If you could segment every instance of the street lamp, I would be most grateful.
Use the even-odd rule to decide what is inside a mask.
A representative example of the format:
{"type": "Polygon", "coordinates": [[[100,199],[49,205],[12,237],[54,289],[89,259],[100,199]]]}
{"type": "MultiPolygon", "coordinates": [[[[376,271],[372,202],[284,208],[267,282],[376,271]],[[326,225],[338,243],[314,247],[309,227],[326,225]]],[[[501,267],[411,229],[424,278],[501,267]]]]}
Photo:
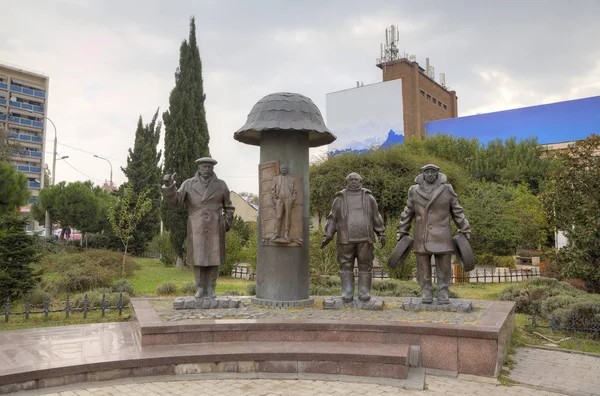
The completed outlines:
{"type": "Polygon", "coordinates": [[[102,159],[108,162],[110,166],[110,187],[112,191],[113,181],[112,183],[113,178],[113,174],[112,165],[110,161],[106,158],[96,155],[92,155],[96,158],[102,159]]]}

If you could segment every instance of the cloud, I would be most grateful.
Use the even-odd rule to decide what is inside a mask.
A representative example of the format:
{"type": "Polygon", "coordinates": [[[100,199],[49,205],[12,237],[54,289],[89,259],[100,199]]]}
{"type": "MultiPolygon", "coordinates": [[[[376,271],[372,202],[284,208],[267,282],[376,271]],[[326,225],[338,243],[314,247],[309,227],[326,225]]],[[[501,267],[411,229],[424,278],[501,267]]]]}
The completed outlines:
{"type": "MultiPolygon", "coordinates": [[[[7,0],[1,31],[0,60],[40,71],[50,76],[49,115],[58,127],[59,155],[69,155],[68,163],[97,182],[109,178],[108,163],[94,158],[91,152],[111,159],[115,182],[126,181],[119,168],[126,165],[127,149],[132,146],[139,115],[147,123],[158,107],[165,112],[178,63],[180,42],[188,37],[189,16],[195,15],[199,48],[202,57],[211,153],[218,160],[217,173],[235,190],[257,192],[257,167],[260,149],[233,141],[233,132],[243,125],[252,106],[262,97],[276,91],[298,92],[311,98],[326,116],[325,94],[355,86],[357,80],[369,84],[381,81],[381,71],[374,66],[387,25],[395,24],[400,30],[399,52],[414,54],[422,65],[428,56],[438,72],[445,72],[449,86],[458,92],[460,116],[600,94],[600,48],[592,43],[600,34],[600,4],[593,0],[580,0],[575,8],[571,3],[508,0],[503,2],[443,1],[418,2],[390,0],[367,2],[357,0],[285,2],[274,0],[249,1],[181,0],[174,4],[158,0],[140,2],[109,0],[94,2],[75,0],[44,2],[32,0],[7,0]]],[[[86,178],[60,160],[57,164],[57,180],[81,180],[86,178]]],[[[54,133],[49,130],[50,144],[54,133]]]]}

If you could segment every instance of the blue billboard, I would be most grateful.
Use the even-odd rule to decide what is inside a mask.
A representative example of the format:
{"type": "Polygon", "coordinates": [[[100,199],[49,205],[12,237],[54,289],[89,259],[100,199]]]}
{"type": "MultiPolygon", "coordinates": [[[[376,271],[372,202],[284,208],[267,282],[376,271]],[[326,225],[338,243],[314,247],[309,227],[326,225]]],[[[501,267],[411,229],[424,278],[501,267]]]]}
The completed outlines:
{"type": "Polygon", "coordinates": [[[505,140],[515,136],[519,139],[531,137],[537,137],[538,143],[543,144],[566,142],[584,139],[593,133],[600,134],[600,96],[586,98],[497,112],[433,121],[425,124],[426,135],[445,134],[455,137],[476,138],[483,144],[495,139],[505,140]]]}

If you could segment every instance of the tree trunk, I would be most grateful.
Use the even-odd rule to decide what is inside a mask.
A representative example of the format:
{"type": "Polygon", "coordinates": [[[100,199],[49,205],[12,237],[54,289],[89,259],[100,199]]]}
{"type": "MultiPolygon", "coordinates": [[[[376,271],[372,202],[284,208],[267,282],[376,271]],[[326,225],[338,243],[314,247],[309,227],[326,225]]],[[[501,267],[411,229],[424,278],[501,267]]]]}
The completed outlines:
{"type": "Polygon", "coordinates": [[[124,252],[122,260],[122,275],[123,277],[126,275],[125,270],[125,264],[127,253],[128,248],[128,244],[125,244],[124,249],[125,247],[124,252]]]}

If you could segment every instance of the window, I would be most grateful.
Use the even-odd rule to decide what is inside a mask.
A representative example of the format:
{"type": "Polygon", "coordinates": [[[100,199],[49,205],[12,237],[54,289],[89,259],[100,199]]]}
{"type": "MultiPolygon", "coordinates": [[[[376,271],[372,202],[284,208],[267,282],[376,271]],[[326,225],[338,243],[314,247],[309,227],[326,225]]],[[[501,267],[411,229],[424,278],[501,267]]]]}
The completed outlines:
{"type": "Polygon", "coordinates": [[[436,98],[433,98],[432,100],[435,105],[437,102],[436,98]]]}
{"type": "Polygon", "coordinates": [[[442,104],[439,100],[438,102],[438,106],[441,107],[442,107],[442,104]]]}
{"type": "Polygon", "coordinates": [[[431,99],[431,95],[427,94],[427,100],[430,100],[431,99]]]}
{"type": "Polygon", "coordinates": [[[425,96],[425,92],[422,90],[420,90],[421,95],[424,97],[425,96]]]}
{"type": "Polygon", "coordinates": [[[444,110],[448,109],[447,108],[447,106],[445,103],[443,106],[444,110]]]}

